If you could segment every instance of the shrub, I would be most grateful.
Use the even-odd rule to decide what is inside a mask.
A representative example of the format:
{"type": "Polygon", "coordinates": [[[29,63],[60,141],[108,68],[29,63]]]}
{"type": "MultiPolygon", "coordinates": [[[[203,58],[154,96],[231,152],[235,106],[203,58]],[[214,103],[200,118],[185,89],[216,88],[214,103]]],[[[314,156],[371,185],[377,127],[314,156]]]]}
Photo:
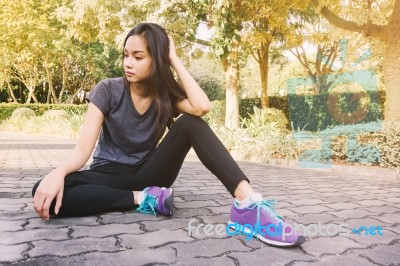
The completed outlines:
{"type": "Polygon", "coordinates": [[[225,101],[220,100],[222,101],[214,100],[216,101],[212,101],[212,108],[210,112],[204,116],[203,115],[203,119],[207,122],[212,125],[224,125],[225,117],[225,112],[226,106],[225,101]]]}
{"type": "Polygon", "coordinates": [[[309,161],[324,162],[339,162],[354,163],[366,165],[378,165],[382,167],[400,167],[400,137],[400,127],[393,125],[385,125],[383,128],[381,123],[377,122],[363,124],[339,126],[333,127],[320,132],[319,136],[328,141],[322,146],[320,150],[306,150],[302,157],[309,161]]]}
{"type": "Polygon", "coordinates": [[[277,109],[273,108],[260,109],[255,107],[253,108],[254,112],[252,114],[248,114],[249,118],[242,118],[242,127],[247,128],[249,131],[251,136],[255,137],[260,135],[271,130],[274,130],[279,132],[284,133],[288,125],[288,121],[282,111],[277,109]]]}
{"type": "Polygon", "coordinates": [[[13,111],[11,117],[14,119],[21,119],[19,118],[26,119],[37,116],[36,115],[35,113],[32,109],[23,107],[22,108],[18,108],[13,111]]]}
{"type": "Polygon", "coordinates": [[[48,110],[43,114],[43,118],[44,117],[48,119],[69,119],[70,117],[70,115],[64,110],[48,110]]]}

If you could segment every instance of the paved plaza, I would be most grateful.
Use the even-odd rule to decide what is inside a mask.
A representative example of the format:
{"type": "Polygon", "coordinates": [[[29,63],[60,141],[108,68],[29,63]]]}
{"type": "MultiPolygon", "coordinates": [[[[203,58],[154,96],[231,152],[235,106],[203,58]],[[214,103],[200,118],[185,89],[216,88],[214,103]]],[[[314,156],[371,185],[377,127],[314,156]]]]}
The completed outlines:
{"type": "Polygon", "coordinates": [[[274,166],[247,162],[238,163],[250,179],[253,187],[267,198],[274,198],[278,201],[276,209],[286,220],[304,225],[305,229],[310,231],[306,242],[300,247],[283,249],[266,245],[256,239],[246,240],[246,236],[230,236],[226,234],[207,235],[202,229],[188,234],[188,224],[224,224],[228,221],[232,198],[216,177],[209,172],[193,154],[188,156],[174,186],[176,210],[172,218],[129,212],[115,212],[86,217],[43,220],[38,218],[32,206],[31,189],[34,183],[59,164],[73,148],[76,141],[49,136],[37,136],[0,132],[0,264],[37,265],[254,265],[400,265],[400,179],[388,171],[349,170],[343,173],[317,170],[274,166]],[[339,224],[349,231],[363,226],[368,229],[346,234],[334,234],[339,224]],[[317,225],[330,229],[332,235],[312,234],[317,225]]]}

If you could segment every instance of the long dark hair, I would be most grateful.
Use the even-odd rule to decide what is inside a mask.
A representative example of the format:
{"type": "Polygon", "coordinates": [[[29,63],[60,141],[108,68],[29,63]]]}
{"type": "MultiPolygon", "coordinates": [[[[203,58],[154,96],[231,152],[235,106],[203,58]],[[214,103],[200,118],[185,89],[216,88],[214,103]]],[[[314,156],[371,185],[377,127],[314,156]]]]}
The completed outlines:
{"type": "MultiPolygon", "coordinates": [[[[174,78],[170,65],[169,54],[169,40],[166,31],[159,25],[152,23],[140,23],[128,33],[124,41],[124,48],[129,37],[139,35],[146,40],[146,47],[152,58],[152,68],[148,83],[149,95],[151,95],[156,104],[157,112],[157,121],[158,129],[160,130],[165,126],[170,126],[173,122],[173,118],[179,113],[175,109],[175,103],[179,100],[186,98],[186,94],[174,78]]],[[[124,72],[125,85],[129,87],[129,83],[124,72]]]]}

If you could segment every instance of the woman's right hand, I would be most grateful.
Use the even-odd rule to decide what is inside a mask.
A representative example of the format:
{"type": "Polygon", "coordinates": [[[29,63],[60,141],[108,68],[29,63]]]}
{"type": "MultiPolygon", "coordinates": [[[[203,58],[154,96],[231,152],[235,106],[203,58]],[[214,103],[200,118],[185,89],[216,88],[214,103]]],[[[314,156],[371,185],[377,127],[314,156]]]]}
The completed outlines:
{"type": "Polygon", "coordinates": [[[64,182],[65,174],[58,169],[53,169],[47,176],[43,178],[38,187],[35,193],[33,201],[34,208],[40,217],[45,220],[49,220],[49,211],[52,201],[56,198],[55,212],[56,216],[61,208],[64,188],[64,182]]]}

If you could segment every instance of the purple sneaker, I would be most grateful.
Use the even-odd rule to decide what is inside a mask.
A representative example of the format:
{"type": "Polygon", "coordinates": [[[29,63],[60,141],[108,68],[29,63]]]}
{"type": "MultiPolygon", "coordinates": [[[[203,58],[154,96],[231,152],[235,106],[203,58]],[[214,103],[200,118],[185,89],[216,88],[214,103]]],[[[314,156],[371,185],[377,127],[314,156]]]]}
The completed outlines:
{"type": "Polygon", "coordinates": [[[235,201],[231,209],[230,218],[228,225],[230,228],[235,230],[235,233],[242,234],[252,237],[254,236],[263,242],[270,245],[282,247],[287,247],[298,246],[305,242],[305,237],[295,232],[294,227],[284,222],[282,217],[276,214],[272,206],[276,204],[276,200],[263,200],[259,194],[259,201],[254,201],[246,208],[240,209],[235,201]]]}
{"type": "Polygon", "coordinates": [[[172,216],[173,202],[173,190],[170,188],[151,186],[153,187],[148,187],[143,190],[145,197],[143,201],[135,211],[148,214],[152,213],[156,214],[157,212],[163,215],[168,216],[172,216]]]}

